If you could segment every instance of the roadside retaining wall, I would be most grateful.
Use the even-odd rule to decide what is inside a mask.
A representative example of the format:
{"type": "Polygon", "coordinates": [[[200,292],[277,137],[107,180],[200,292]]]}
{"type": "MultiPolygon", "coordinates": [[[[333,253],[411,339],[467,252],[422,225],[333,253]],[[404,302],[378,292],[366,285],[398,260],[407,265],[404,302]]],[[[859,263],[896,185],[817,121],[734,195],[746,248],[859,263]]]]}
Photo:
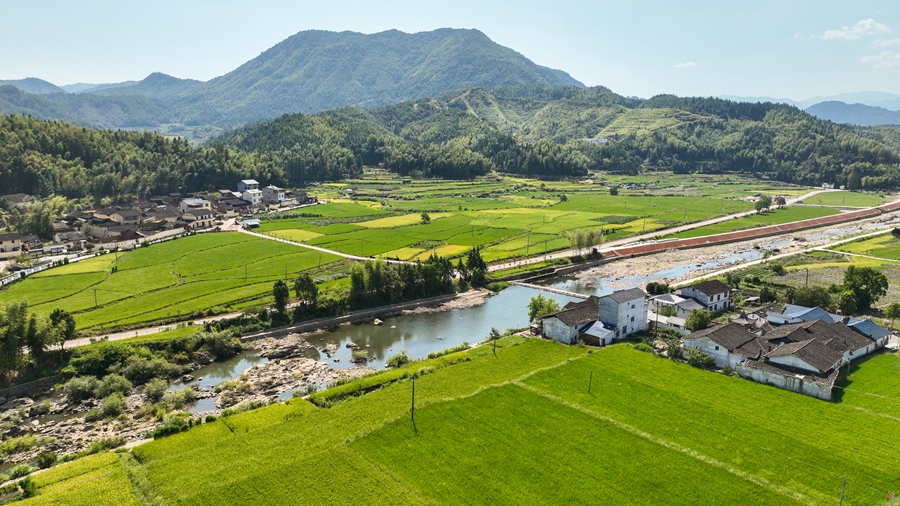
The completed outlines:
{"type": "Polygon", "coordinates": [[[23,397],[32,397],[40,394],[64,379],[63,375],[55,375],[46,378],[2,389],[0,389],[0,397],[4,397],[8,400],[23,397]]]}

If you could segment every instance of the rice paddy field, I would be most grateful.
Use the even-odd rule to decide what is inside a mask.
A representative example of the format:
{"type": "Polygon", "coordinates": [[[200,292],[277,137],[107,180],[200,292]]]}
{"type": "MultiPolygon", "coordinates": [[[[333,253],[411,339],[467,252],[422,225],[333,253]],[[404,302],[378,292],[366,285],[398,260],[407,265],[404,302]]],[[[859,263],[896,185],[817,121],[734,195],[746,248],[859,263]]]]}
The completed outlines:
{"type": "Polygon", "coordinates": [[[123,253],[110,253],[41,272],[10,286],[0,293],[0,304],[25,299],[38,314],[48,314],[57,307],[73,313],[79,330],[98,330],[143,324],[165,320],[182,320],[215,308],[220,312],[270,302],[273,282],[287,274],[292,280],[299,272],[326,267],[342,258],[235,232],[191,236],[123,253]]]}
{"type": "MultiPolygon", "coordinates": [[[[488,261],[539,255],[570,247],[568,232],[578,229],[603,228],[609,239],[616,239],[752,208],[752,203],[745,200],[762,193],[790,195],[807,191],[800,187],[740,178],[698,175],[680,176],[664,173],[632,178],[618,176],[602,181],[541,181],[511,177],[470,181],[409,181],[373,171],[369,178],[321,185],[312,190],[327,204],[308,208],[308,212],[320,216],[265,220],[260,230],[265,233],[354,255],[405,260],[423,259],[432,253],[450,257],[462,255],[474,246],[482,247],[482,256],[488,261]],[[620,186],[619,195],[610,195],[609,185],[620,186]],[[422,224],[422,212],[429,214],[432,223],[422,224]],[[353,200],[347,198],[347,190],[352,190],[353,200]]],[[[790,221],[833,214],[839,211],[829,208],[803,208],[767,213],[764,221],[790,221]]],[[[758,226],[755,219],[745,223],[739,220],[725,228],[758,226]]]]}
{"type": "Polygon", "coordinates": [[[837,209],[826,207],[813,207],[792,206],[782,209],[774,209],[761,213],[703,226],[666,236],[666,238],[676,238],[680,239],[698,237],[781,224],[839,214],[837,209]]]}
{"type": "MultiPolygon", "coordinates": [[[[415,380],[415,416],[411,418],[412,382],[408,379],[322,409],[297,399],[201,425],[189,431],[142,445],[132,450],[140,468],[131,471],[133,490],[174,504],[686,504],[830,504],[838,502],[846,475],[845,505],[884,504],[888,492],[900,489],[896,464],[900,457],[895,435],[900,428],[896,407],[882,398],[900,398],[900,385],[879,380],[900,367],[896,355],[882,355],[861,363],[851,375],[842,402],[832,403],[740,379],[697,369],[619,345],[591,351],[538,340],[503,339],[495,356],[487,346],[447,357],[448,362],[415,380]]],[[[39,482],[38,495],[21,504],[51,504],[43,498],[52,494],[55,503],[83,504],[92,491],[99,497],[106,483],[84,480],[61,495],[56,479],[39,482]]],[[[94,471],[77,461],[51,470],[73,483],[94,471]]],[[[412,373],[422,366],[406,366],[412,373]]]]}

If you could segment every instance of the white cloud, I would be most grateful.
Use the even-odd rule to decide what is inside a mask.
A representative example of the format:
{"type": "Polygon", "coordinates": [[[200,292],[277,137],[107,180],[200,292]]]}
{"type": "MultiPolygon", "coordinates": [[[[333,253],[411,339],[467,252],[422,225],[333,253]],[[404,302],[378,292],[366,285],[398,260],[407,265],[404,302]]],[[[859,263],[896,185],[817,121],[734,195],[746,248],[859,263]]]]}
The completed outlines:
{"type": "Polygon", "coordinates": [[[685,68],[696,67],[698,64],[694,62],[682,62],[684,63],[679,63],[675,65],[674,64],[674,68],[685,68]]]}
{"type": "Polygon", "coordinates": [[[834,30],[827,30],[821,37],[824,39],[838,39],[851,40],[873,35],[884,33],[888,33],[892,31],[888,26],[877,22],[873,18],[857,22],[852,28],[845,26],[840,29],[834,30]]]}
{"type": "Polygon", "coordinates": [[[869,63],[878,68],[888,68],[900,64],[900,54],[893,51],[884,51],[876,55],[866,56],[860,59],[864,63],[869,63]]]}
{"type": "Polygon", "coordinates": [[[897,38],[893,39],[878,39],[869,44],[869,47],[877,49],[886,48],[900,45],[900,39],[897,38]]]}

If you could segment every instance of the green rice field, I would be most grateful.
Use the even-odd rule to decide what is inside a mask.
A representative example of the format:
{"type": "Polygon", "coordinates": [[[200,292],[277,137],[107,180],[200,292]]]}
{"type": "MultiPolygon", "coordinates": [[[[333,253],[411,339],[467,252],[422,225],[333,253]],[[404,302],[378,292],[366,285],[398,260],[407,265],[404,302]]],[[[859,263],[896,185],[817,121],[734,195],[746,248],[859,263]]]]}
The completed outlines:
{"type": "Polygon", "coordinates": [[[837,191],[821,193],[811,196],[803,200],[803,204],[830,206],[867,207],[874,207],[897,199],[885,195],[870,193],[864,193],[845,191],[837,191]]]}
{"type": "Polygon", "coordinates": [[[0,293],[0,303],[26,299],[31,308],[41,314],[49,314],[54,308],[62,308],[74,314],[79,330],[98,330],[175,319],[183,319],[215,307],[227,309],[268,302],[271,297],[272,283],[287,272],[289,276],[340,260],[337,256],[306,250],[298,247],[237,233],[221,233],[191,236],[123,253],[112,253],[44,271],[10,286],[0,293]]]}
{"type": "MultiPolygon", "coordinates": [[[[593,351],[544,341],[509,338],[502,340],[495,356],[487,346],[445,358],[415,381],[415,418],[410,414],[412,383],[408,379],[321,409],[297,399],[220,420],[136,447],[133,452],[153,491],[170,504],[677,504],[836,504],[846,475],[845,505],[883,504],[888,491],[900,489],[900,478],[895,469],[900,453],[894,437],[900,428],[896,407],[868,394],[900,398],[900,384],[879,382],[879,377],[900,367],[894,354],[863,361],[853,373],[842,403],[832,403],[740,379],[697,369],[619,345],[593,351]]],[[[52,470],[70,481],[94,471],[74,469],[80,461],[52,470]]],[[[73,497],[82,497],[105,486],[84,480],[82,487],[68,489],[73,497]]],[[[53,490],[42,482],[38,496],[21,504],[36,504],[53,490]]],[[[412,363],[405,369],[413,373],[423,366],[412,363]]],[[[56,503],[66,503],[66,495],[54,495],[56,503]]],[[[352,392],[353,382],[338,388],[352,392]]]]}
{"type": "Polygon", "coordinates": [[[782,209],[775,209],[762,213],[725,221],[665,236],[669,238],[690,238],[717,234],[787,223],[797,221],[824,217],[840,213],[836,209],[824,207],[802,207],[793,206],[782,209]]]}
{"type": "Polygon", "coordinates": [[[870,256],[892,260],[900,260],[900,240],[896,239],[891,234],[887,233],[884,235],[843,244],[835,248],[836,251],[840,251],[870,256]]]}

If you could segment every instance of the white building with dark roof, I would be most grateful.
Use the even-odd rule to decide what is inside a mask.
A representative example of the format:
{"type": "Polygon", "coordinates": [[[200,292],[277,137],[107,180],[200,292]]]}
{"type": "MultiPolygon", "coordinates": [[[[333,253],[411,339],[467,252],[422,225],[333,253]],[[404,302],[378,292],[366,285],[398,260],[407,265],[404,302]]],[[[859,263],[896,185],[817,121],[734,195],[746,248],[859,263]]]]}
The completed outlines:
{"type": "Polygon", "coordinates": [[[582,302],[569,302],[559,311],[541,317],[543,328],[542,335],[546,338],[551,338],[567,344],[575,344],[578,340],[580,333],[592,327],[598,320],[599,300],[595,295],[582,302]]]}
{"type": "Polygon", "coordinates": [[[712,312],[718,312],[726,310],[733,306],[733,301],[730,287],[724,283],[718,280],[707,280],[676,290],[676,294],[693,299],[705,307],[705,309],[712,312]]]}
{"type": "Polygon", "coordinates": [[[631,289],[619,291],[609,295],[599,298],[599,321],[605,324],[613,326],[616,339],[621,339],[633,333],[647,330],[647,313],[646,292],[636,287],[631,289]]]}
{"type": "Polygon", "coordinates": [[[749,358],[758,359],[776,347],[775,345],[735,323],[730,323],[726,325],[716,325],[703,330],[692,332],[684,338],[684,349],[698,349],[715,359],[717,368],[728,366],[733,368],[749,358]]]}

